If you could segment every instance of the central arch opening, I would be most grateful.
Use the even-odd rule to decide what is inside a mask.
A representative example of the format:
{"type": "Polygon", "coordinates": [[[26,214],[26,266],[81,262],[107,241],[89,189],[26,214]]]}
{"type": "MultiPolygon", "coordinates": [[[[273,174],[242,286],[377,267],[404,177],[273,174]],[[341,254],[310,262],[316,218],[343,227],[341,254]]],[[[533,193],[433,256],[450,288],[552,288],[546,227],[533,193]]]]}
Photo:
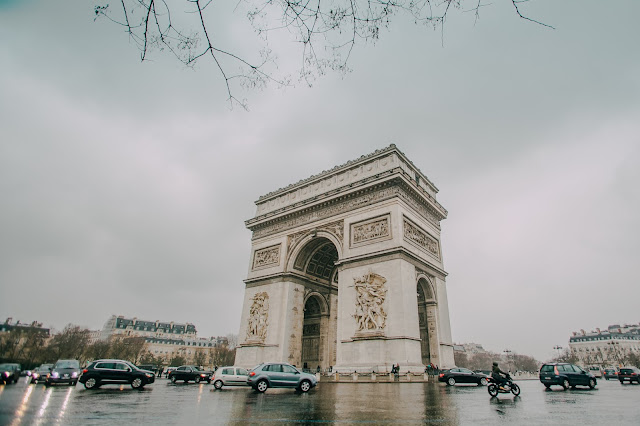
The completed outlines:
{"type": "Polygon", "coordinates": [[[302,326],[300,364],[304,370],[315,372],[319,368],[324,371],[335,364],[336,351],[337,321],[331,319],[330,311],[333,299],[337,305],[337,271],[336,262],[339,258],[338,251],[333,241],[325,237],[317,236],[308,241],[302,248],[295,259],[293,266],[306,282],[305,287],[304,314],[302,320],[302,326]]]}

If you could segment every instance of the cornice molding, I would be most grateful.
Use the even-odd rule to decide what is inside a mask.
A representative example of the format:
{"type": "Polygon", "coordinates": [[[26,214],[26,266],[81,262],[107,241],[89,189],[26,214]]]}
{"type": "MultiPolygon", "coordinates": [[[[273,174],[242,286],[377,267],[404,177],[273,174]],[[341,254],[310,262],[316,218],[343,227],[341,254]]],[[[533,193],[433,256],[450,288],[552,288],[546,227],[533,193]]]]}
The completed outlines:
{"type": "Polygon", "coordinates": [[[385,179],[371,184],[373,179],[365,179],[357,185],[349,185],[350,191],[334,198],[318,201],[314,204],[301,208],[307,202],[300,202],[299,205],[294,205],[245,221],[247,228],[253,231],[252,240],[288,230],[342,214],[396,197],[404,201],[417,213],[440,230],[440,221],[446,218],[447,212],[433,197],[428,198],[418,191],[416,186],[410,183],[401,169],[397,169],[387,174],[385,179]]]}

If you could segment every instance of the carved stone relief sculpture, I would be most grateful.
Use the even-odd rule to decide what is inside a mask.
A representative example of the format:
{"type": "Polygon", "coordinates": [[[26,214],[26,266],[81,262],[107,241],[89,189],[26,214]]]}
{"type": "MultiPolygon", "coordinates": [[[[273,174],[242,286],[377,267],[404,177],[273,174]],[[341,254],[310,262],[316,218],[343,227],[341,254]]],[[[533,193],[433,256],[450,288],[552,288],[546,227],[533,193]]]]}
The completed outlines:
{"type": "Polygon", "coordinates": [[[276,265],[280,263],[280,244],[277,245],[261,249],[255,251],[254,256],[253,269],[264,267],[271,265],[276,265]]]}
{"type": "Polygon", "coordinates": [[[269,295],[265,292],[261,292],[254,295],[250,309],[247,332],[247,341],[263,341],[266,337],[268,325],[269,295]]]}
{"type": "Polygon", "coordinates": [[[433,238],[428,234],[405,218],[404,221],[404,238],[409,241],[417,245],[421,248],[425,250],[432,255],[439,259],[439,248],[437,240],[433,238]]]}
{"type": "Polygon", "coordinates": [[[383,277],[374,273],[370,273],[360,277],[354,278],[354,286],[356,290],[356,310],[354,316],[357,322],[357,332],[379,332],[385,328],[387,315],[383,307],[387,291],[385,284],[387,280],[383,277]]]}
{"type": "Polygon", "coordinates": [[[389,215],[379,218],[377,218],[354,224],[351,227],[351,246],[356,245],[371,241],[375,241],[390,237],[389,215]]]}

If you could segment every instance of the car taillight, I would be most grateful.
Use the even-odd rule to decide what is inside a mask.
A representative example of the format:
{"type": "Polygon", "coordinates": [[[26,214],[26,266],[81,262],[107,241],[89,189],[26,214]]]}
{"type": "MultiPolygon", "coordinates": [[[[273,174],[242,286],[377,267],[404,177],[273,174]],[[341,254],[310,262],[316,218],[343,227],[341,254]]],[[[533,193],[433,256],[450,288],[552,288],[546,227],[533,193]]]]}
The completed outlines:
{"type": "Polygon", "coordinates": [[[636,376],[636,373],[631,373],[632,376],[636,376]]]}
{"type": "Polygon", "coordinates": [[[255,372],[250,372],[249,376],[253,377],[254,375],[255,377],[255,372]]]}
{"type": "Polygon", "coordinates": [[[444,377],[444,373],[440,373],[439,377],[442,377],[440,378],[444,377]]]}
{"type": "Polygon", "coordinates": [[[82,369],[84,370],[81,372],[86,373],[88,372],[88,369],[82,369]]]}
{"type": "Polygon", "coordinates": [[[554,366],[554,373],[555,375],[559,375],[559,373],[557,367],[558,366],[554,366]]]}

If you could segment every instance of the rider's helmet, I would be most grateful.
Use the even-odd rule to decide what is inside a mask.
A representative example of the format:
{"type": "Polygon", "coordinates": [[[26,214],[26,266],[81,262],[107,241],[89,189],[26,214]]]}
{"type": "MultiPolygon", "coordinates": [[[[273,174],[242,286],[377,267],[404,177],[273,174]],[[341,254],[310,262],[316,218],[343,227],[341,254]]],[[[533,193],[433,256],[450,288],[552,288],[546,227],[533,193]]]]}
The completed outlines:
{"type": "Polygon", "coordinates": [[[498,362],[494,361],[493,364],[493,366],[498,366],[498,362]]]}

